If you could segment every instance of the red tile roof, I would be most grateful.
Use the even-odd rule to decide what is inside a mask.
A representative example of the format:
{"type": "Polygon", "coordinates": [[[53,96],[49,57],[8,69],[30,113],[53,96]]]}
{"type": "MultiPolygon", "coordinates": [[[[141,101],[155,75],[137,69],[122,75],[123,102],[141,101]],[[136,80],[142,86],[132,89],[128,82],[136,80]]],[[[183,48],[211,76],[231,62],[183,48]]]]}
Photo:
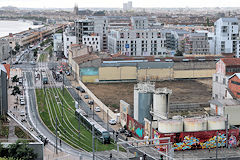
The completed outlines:
{"type": "Polygon", "coordinates": [[[86,55],[82,55],[77,57],[71,58],[78,64],[80,64],[85,62],[94,60],[99,59],[100,59],[97,55],[93,54],[84,54],[86,55]]]}
{"type": "Polygon", "coordinates": [[[240,66],[240,58],[221,58],[221,59],[225,64],[227,66],[240,66]]]}
{"type": "Polygon", "coordinates": [[[8,78],[10,78],[10,64],[3,64],[7,72],[8,78]]]}

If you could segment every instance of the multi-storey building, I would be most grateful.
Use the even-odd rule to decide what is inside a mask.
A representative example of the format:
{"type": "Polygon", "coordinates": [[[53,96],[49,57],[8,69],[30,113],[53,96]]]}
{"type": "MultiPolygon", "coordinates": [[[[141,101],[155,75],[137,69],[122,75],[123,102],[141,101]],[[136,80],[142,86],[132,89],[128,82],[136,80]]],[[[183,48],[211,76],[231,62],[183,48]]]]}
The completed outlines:
{"type": "Polygon", "coordinates": [[[93,36],[95,35],[89,36],[85,35],[84,37],[83,35],[83,44],[85,44],[87,46],[91,46],[93,50],[94,51],[98,51],[96,52],[100,51],[101,41],[100,40],[100,36],[93,36]]]}
{"type": "Polygon", "coordinates": [[[215,50],[216,54],[227,53],[235,53],[236,56],[239,57],[239,32],[238,19],[236,18],[220,18],[214,23],[215,31],[214,31],[216,42],[215,46],[216,48],[215,50]]]}
{"type": "Polygon", "coordinates": [[[239,73],[240,71],[240,58],[223,58],[219,60],[216,65],[216,72],[213,76],[212,94],[212,98],[215,99],[224,99],[227,97],[227,93],[228,81],[229,77],[233,75],[235,73],[239,73]]]}
{"type": "Polygon", "coordinates": [[[1,61],[6,59],[10,56],[9,51],[10,53],[10,48],[7,40],[5,39],[0,39],[0,59],[1,61]]]}
{"type": "Polygon", "coordinates": [[[6,115],[8,111],[8,91],[7,93],[8,87],[8,80],[10,73],[7,73],[10,71],[10,66],[11,65],[7,64],[2,65],[1,63],[0,68],[0,115],[6,115]],[[7,69],[8,67],[9,69],[7,69]]]}
{"type": "Polygon", "coordinates": [[[63,52],[63,37],[62,33],[55,33],[53,37],[53,45],[54,51],[58,57],[61,57],[63,52]]]}
{"type": "Polygon", "coordinates": [[[209,50],[208,35],[207,33],[190,33],[185,36],[184,53],[186,54],[203,55],[209,54],[209,50]]]}
{"type": "Polygon", "coordinates": [[[149,28],[148,24],[149,26],[148,22],[148,18],[146,17],[131,17],[131,23],[132,29],[147,29],[149,28]]]}
{"type": "Polygon", "coordinates": [[[164,33],[160,30],[148,29],[137,29],[133,30],[129,29],[122,29],[118,30],[111,30],[108,37],[108,48],[111,54],[112,53],[116,53],[121,52],[121,54],[129,56],[150,56],[165,55],[167,54],[167,50],[165,46],[166,37],[164,33]]]}
{"type": "Polygon", "coordinates": [[[70,27],[66,28],[65,32],[63,32],[63,39],[64,55],[67,59],[68,57],[70,45],[75,44],[76,44],[75,28],[72,26],[68,26],[70,27]]]}
{"type": "Polygon", "coordinates": [[[75,21],[75,32],[77,40],[78,45],[79,44],[82,44],[83,41],[82,40],[83,35],[92,35],[94,32],[94,24],[93,20],[83,19],[85,20],[81,20],[75,21]]]}

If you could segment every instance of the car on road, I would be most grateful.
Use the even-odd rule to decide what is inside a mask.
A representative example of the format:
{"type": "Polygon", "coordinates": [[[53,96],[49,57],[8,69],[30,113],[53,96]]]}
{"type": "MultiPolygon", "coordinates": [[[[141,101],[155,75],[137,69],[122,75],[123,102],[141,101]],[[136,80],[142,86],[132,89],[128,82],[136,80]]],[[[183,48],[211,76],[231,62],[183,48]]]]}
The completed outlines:
{"type": "Polygon", "coordinates": [[[81,93],[85,93],[85,91],[82,87],[79,86],[75,88],[81,92],[81,93]]]}
{"type": "Polygon", "coordinates": [[[100,107],[95,107],[95,112],[101,112],[100,107]]]}
{"type": "Polygon", "coordinates": [[[93,105],[94,103],[94,101],[93,100],[89,100],[88,103],[89,105],[93,105]]]}
{"type": "Polygon", "coordinates": [[[31,65],[35,65],[37,64],[33,61],[31,61],[30,63],[31,65]]]}
{"type": "Polygon", "coordinates": [[[23,99],[21,100],[20,101],[20,105],[25,105],[25,100],[23,99]]]}
{"type": "Polygon", "coordinates": [[[125,130],[125,134],[124,132],[125,136],[130,137],[132,137],[132,132],[127,130],[125,130]]]}
{"type": "Polygon", "coordinates": [[[21,111],[20,114],[20,116],[25,116],[25,111],[21,111]]]}
{"type": "Polygon", "coordinates": [[[89,99],[89,96],[88,95],[84,95],[84,99],[89,99]]]}
{"type": "Polygon", "coordinates": [[[111,119],[110,121],[109,119],[109,124],[114,125],[116,125],[116,120],[115,119],[111,119]]]}

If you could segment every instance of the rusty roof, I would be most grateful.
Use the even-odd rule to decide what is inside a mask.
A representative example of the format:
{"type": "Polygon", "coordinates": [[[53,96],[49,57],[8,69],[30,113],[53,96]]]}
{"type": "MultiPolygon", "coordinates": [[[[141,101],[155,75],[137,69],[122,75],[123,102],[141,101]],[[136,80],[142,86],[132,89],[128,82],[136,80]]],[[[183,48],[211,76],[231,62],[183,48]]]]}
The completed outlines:
{"type": "Polygon", "coordinates": [[[99,59],[101,58],[99,57],[95,54],[83,54],[85,55],[78,56],[73,58],[73,59],[78,65],[82,63],[94,60],[99,59]]]}
{"type": "Polygon", "coordinates": [[[240,66],[240,58],[221,58],[221,59],[225,64],[227,66],[240,66]]]}

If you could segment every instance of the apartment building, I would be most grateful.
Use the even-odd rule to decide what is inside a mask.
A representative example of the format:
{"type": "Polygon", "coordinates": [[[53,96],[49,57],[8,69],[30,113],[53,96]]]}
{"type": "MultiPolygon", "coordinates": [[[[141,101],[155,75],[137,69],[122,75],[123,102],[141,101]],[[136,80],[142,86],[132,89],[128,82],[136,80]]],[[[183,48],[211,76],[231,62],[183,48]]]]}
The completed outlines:
{"type": "Polygon", "coordinates": [[[209,54],[209,49],[208,34],[206,33],[190,33],[185,36],[184,53],[187,54],[200,55],[204,55],[209,54]]]}
{"type": "Polygon", "coordinates": [[[0,61],[2,61],[6,59],[10,56],[9,51],[10,53],[10,47],[8,41],[5,39],[0,39],[0,61]]]}
{"type": "Polygon", "coordinates": [[[8,110],[8,91],[7,93],[8,87],[8,75],[10,75],[10,66],[11,65],[7,64],[2,65],[1,63],[0,68],[0,115],[4,115],[7,114],[8,110]]]}
{"type": "Polygon", "coordinates": [[[94,51],[98,52],[99,50],[100,52],[101,40],[100,36],[93,36],[95,35],[90,36],[84,35],[83,38],[83,44],[90,47],[91,46],[93,50],[94,51]]]}
{"type": "Polygon", "coordinates": [[[89,35],[89,36],[93,34],[94,32],[94,22],[93,20],[83,19],[81,20],[75,21],[75,26],[74,24],[75,29],[76,39],[78,44],[82,44],[83,41],[82,38],[84,35],[89,35]]]}
{"type": "Polygon", "coordinates": [[[131,17],[131,23],[132,29],[148,29],[149,28],[148,19],[147,17],[131,17]]]}
{"type": "Polygon", "coordinates": [[[66,28],[65,32],[63,32],[63,39],[64,55],[67,59],[68,57],[70,45],[75,44],[77,43],[77,39],[75,35],[75,30],[74,26],[68,26],[70,27],[66,28]]]}
{"type": "Polygon", "coordinates": [[[160,30],[148,29],[133,29],[135,30],[127,29],[121,29],[119,30],[111,30],[108,37],[108,48],[111,54],[112,53],[116,53],[121,52],[121,54],[129,56],[158,56],[167,55],[167,50],[165,46],[166,37],[164,33],[160,30]]]}
{"type": "Polygon", "coordinates": [[[238,58],[239,56],[239,27],[238,25],[239,23],[237,18],[220,18],[214,23],[215,31],[214,30],[215,38],[216,42],[215,47],[216,54],[227,53],[234,53],[238,58]]]}

